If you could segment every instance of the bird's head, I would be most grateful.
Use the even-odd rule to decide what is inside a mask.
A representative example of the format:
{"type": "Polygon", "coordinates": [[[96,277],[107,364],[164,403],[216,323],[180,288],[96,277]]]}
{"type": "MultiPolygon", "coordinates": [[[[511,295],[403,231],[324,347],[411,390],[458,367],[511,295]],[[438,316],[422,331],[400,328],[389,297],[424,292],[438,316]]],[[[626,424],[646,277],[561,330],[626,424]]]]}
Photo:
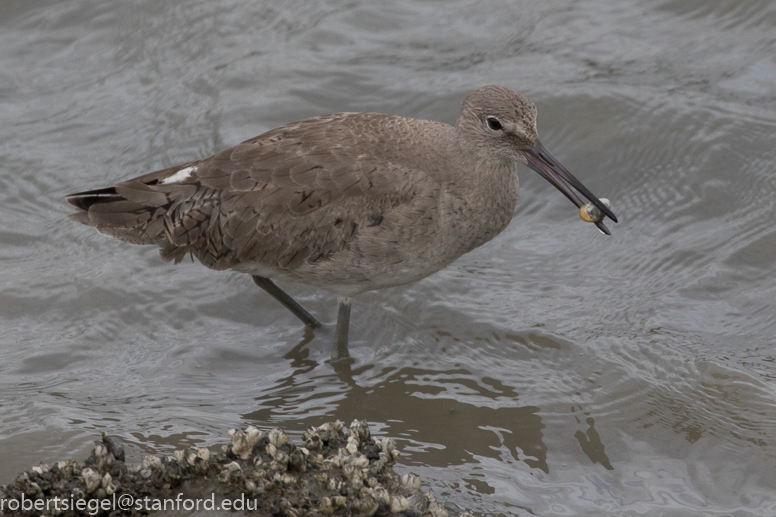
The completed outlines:
{"type": "MultiPolygon", "coordinates": [[[[527,165],[551,183],[579,208],[585,205],[573,188],[586,198],[606,216],[617,222],[616,216],[600,199],[595,196],[576,178],[545,148],[538,138],[536,127],[537,110],[533,103],[519,93],[500,86],[486,86],[474,91],[464,99],[456,126],[461,142],[465,142],[466,150],[475,154],[478,161],[508,163],[520,162],[527,165]]],[[[600,220],[594,222],[603,233],[611,234],[600,220]]]]}

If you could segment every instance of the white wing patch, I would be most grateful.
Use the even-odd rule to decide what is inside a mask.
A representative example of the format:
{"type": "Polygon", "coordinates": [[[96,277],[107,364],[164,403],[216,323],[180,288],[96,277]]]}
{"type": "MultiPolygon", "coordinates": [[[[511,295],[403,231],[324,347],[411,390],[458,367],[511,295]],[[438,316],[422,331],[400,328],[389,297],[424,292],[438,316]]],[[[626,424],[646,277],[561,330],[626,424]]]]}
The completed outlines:
{"type": "Polygon", "coordinates": [[[197,166],[190,166],[176,172],[176,173],[161,181],[158,183],[163,184],[180,183],[184,181],[191,176],[191,174],[197,170],[197,166]]]}

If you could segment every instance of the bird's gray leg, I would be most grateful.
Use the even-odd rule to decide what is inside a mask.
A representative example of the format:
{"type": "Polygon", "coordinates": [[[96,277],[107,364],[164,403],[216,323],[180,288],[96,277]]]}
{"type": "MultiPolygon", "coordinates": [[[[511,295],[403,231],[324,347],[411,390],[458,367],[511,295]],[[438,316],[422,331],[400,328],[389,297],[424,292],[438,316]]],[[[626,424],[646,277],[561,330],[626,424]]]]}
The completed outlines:
{"type": "Polygon", "coordinates": [[[272,281],[268,278],[255,275],[251,275],[256,284],[267,292],[289,310],[306,325],[315,328],[320,327],[321,323],[315,318],[301,305],[272,281]]]}
{"type": "Polygon", "coordinates": [[[337,322],[335,334],[335,340],[332,348],[331,359],[335,361],[349,357],[348,346],[348,336],[352,299],[353,298],[338,297],[339,305],[337,322]]]}

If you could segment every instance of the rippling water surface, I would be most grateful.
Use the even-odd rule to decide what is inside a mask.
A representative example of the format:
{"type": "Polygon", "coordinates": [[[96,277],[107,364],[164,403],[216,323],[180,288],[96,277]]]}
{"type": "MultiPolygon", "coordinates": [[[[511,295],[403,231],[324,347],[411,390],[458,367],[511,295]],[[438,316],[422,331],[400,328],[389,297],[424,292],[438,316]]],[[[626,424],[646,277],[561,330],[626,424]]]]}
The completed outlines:
{"type": "MultiPolygon", "coordinates": [[[[187,446],[223,444],[229,427],[252,425],[300,431],[328,420],[367,418],[374,433],[396,436],[405,453],[398,469],[415,471],[449,508],[486,514],[719,516],[776,515],[776,53],[776,4],[768,1],[559,2],[319,2],[27,0],[0,3],[0,420],[0,484],[37,462],[84,457],[103,428],[125,439],[133,458],[187,446]],[[417,285],[364,294],[354,306],[350,366],[327,363],[331,329],[311,334],[244,275],[210,271],[197,264],[164,264],[155,249],[121,243],[68,220],[64,195],[211,154],[285,122],[334,111],[378,111],[453,122],[464,94],[484,84],[502,84],[526,93],[538,106],[541,140],[598,195],[611,198],[620,220],[609,239],[580,221],[571,203],[527,168],[521,171],[521,195],[514,221],[501,236],[417,285]]],[[[286,286],[316,314],[334,321],[333,296],[301,286],[286,286]]]]}

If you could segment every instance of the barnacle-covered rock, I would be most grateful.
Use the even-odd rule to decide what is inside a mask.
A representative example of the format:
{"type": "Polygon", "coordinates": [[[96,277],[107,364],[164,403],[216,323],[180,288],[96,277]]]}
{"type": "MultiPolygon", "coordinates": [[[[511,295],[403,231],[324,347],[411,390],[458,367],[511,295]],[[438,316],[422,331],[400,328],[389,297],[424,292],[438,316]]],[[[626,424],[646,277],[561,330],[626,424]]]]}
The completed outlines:
{"type": "MultiPolygon", "coordinates": [[[[282,515],[286,517],[400,515],[406,517],[446,517],[447,511],[431,495],[421,493],[421,478],[412,472],[400,476],[391,469],[399,452],[391,438],[373,438],[365,421],[356,420],[348,427],[338,420],[304,432],[301,446],[294,445],[287,434],[278,429],[265,433],[253,427],[229,432],[230,440],[223,453],[195,447],[175,451],[164,457],[146,455],[138,464],[128,466],[125,462],[124,447],[118,439],[104,434],[83,465],[71,460],[55,462],[50,466],[41,464],[18,476],[13,484],[0,487],[0,498],[20,498],[22,493],[29,499],[53,498],[109,500],[128,494],[136,498],[168,499],[183,491],[189,499],[216,493],[218,498],[247,501],[246,509],[257,515],[282,515]]],[[[101,510],[95,515],[140,517],[144,512],[133,508],[119,513],[101,510]]],[[[16,512],[13,516],[30,517],[39,515],[33,510],[16,512]]],[[[62,513],[63,517],[77,514],[62,513]]]]}

